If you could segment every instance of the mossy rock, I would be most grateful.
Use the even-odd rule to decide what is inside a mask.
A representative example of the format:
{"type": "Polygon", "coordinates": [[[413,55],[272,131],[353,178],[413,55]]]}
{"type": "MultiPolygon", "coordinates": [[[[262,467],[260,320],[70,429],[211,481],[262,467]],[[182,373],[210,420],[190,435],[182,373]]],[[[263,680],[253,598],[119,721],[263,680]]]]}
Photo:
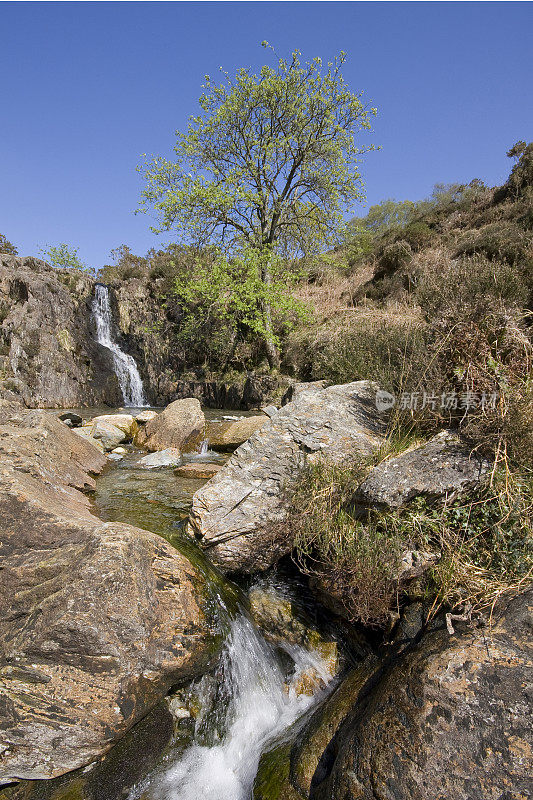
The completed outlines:
{"type": "Polygon", "coordinates": [[[253,794],[254,800],[306,800],[306,796],[302,795],[290,784],[290,759],[292,743],[288,742],[263,754],[260,761],[254,785],[253,794]]]}

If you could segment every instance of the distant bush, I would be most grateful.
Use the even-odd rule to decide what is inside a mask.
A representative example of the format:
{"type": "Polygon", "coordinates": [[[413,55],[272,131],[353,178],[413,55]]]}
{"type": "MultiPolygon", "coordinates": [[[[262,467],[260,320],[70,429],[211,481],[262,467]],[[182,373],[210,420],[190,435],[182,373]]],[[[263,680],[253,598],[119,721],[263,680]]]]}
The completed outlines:
{"type": "Polygon", "coordinates": [[[43,257],[52,267],[60,269],[77,269],[84,272],[91,269],[79,259],[78,254],[79,248],[70,247],[65,243],[61,243],[56,246],[49,246],[45,249],[39,250],[43,257]]]}
{"type": "Polygon", "coordinates": [[[433,230],[424,221],[416,221],[408,224],[401,232],[401,239],[409,244],[412,250],[417,252],[430,245],[435,235],[433,230]]]}
{"type": "Polygon", "coordinates": [[[148,270],[148,258],[135,255],[127,245],[122,245],[111,251],[111,256],[114,262],[113,264],[105,265],[99,269],[97,273],[98,279],[104,283],[113,284],[118,284],[136,278],[141,278],[147,274],[148,270]]]}
{"type": "Polygon", "coordinates": [[[504,261],[512,265],[516,265],[523,261],[523,265],[533,270],[533,260],[528,252],[533,243],[533,239],[516,223],[505,221],[506,222],[493,223],[486,226],[479,231],[470,231],[464,235],[456,251],[456,255],[471,255],[475,253],[482,253],[490,259],[504,261]]]}
{"type": "Polygon", "coordinates": [[[412,249],[408,241],[401,239],[391,244],[387,245],[379,257],[378,264],[375,275],[376,278],[391,274],[401,269],[411,262],[412,256],[412,249]]]}
{"type": "Polygon", "coordinates": [[[18,251],[15,245],[12,244],[4,235],[0,233],[0,253],[14,255],[18,255],[18,251]]]}

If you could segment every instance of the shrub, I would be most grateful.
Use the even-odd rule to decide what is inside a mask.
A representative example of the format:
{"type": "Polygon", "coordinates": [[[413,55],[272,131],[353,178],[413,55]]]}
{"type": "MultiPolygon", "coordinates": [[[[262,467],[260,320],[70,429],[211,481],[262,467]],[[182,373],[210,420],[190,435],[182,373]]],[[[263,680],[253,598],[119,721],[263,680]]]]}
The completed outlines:
{"type": "MultiPolygon", "coordinates": [[[[342,606],[344,614],[356,622],[383,627],[402,600],[402,591],[412,591],[397,586],[402,554],[409,549],[434,553],[436,563],[421,585],[415,585],[415,591],[433,606],[432,614],[442,607],[453,610],[468,603],[477,611],[490,608],[501,595],[515,591],[532,577],[533,557],[530,520],[533,507],[533,486],[530,475],[526,477],[500,470],[495,473],[490,483],[478,489],[467,498],[443,503],[432,503],[421,498],[402,509],[372,514],[363,522],[351,507],[353,492],[371,465],[352,459],[350,466],[334,464],[322,461],[308,467],[290,494],[290,513],[286,525],[295,545],[295,557],[298,565],[342,606]]],[[[397,447],[405,447],[406,441],[397,443],[397,447]]],[[[384,456],[383,451],[374,461],[384,456]]]]}
{"type": "Polygon", "coordinates": [[[12,244],[4,235],[0,233],[0,253],[14,255],[18,255],[18,251],[15,245],[12,244]]]}
{"type": "Polygon", "coordinates": [[[81,271],[92,270],[79,259],[78,254],[79,249],[70,247],[65,243],[61,243],[56,246],[48,246],[47,249],[41,249],[40,251],[44,259],[53,267],[59,269],[77,269],[81,271]]]}
{"type": "Polygon", "coordinates": [[[367,315],[361,315],[348,322],[345,316],[328,327],[317,330],[314,336],[305,331],[290,338],[285,355],[285,363],[292,363],[294,369],[304,380],[319,380],[324,379],[337,383],[368,379],[377,381],[383,388],[393,392],[401,391],[406,373],[411,369],[419,372],[421,364],[425,363],[426,353],[425,327],[417,316],[396,317],[378,312],[369,311],[367,315]]]}
{"type": "Polygon", "coordinates": [[[401,239],[408,243],[411,248],[414,252],[418,252],[425,247],[430,245],[435,235],[433,231],[426,222],[419,221],[409,223],[401,232],[401,239]]]}
{"type": "Polygon", "coordinates": [[[533,261],[528,254],[528,249],[532,243],[531,238],[516,223],[505,222],[489,224],[480,231],[470,232],[464,236],[456,251],[455,256],[470,255],[480,253],[492,260],[504,261],[513,266],[521,264],[529,269],[533,268],[533,261]]]}
{"type": "Polygon", "coordinates": [[[399,270],[409,264],[412,258],[412,249],[408,242],[402,239],[386,246],[379,258],[378,265],[375,275],[376,278],[393,273],[399,270]]]}

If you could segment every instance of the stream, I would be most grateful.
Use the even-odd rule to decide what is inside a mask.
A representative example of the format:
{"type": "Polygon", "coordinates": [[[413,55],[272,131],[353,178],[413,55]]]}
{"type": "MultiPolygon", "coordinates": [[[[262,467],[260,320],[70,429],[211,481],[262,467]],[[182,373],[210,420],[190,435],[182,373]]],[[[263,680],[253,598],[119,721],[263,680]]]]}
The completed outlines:
{"type": "MultiPolygon", "coordinates": [[[[154,769],[131,786],[124,786],[121,794],[129,800],[250,800],[260,755],[281,737],[333,687],[333,675],[319,654],[288,642],[281,642],[275,647],[266,640],[248,615],[246,589],[228,580],[216,570],[184,528],[194,492],[204,484],[205,480],[177,477],[172,468],[145,469],[138,462],[144,452],[127,445],[128,452],[119,460],[112,461],[99,478],[92,500],[95,514],[105,520],[126,522],[151,531],[163,537],[184,554],[205,576],[214,599],[225,639],[215,674],[205,676],[188,687],[188,697],[194,697],[197,708],[194,720],[184,719],[187,735],[176,735],[154,769]],[[313,674],[315,683],[311,691],[300,691],[302,675],[313,674]]],[[[230,455],[211,452],[205,444],[198,453],[184,455],[184,462],[207,461],[223,463],[230,455]]],[[[212,422],[226,412],[205,409],[206,415],[212,422]]],[[[95,416],[100,410],[83,409],[84,416],[95,416]]]]}

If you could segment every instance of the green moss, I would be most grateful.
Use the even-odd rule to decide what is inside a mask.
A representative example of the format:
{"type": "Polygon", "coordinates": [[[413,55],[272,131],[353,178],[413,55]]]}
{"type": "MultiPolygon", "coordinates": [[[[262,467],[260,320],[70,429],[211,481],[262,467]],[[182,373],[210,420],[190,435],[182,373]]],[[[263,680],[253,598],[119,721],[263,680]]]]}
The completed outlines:
{"type": "Polygon", "coordinates": [[[305,800],[304,796],[297,792],[290,782],[290,763],[291,743],[285,743],[264,754],[261,758],[256,777],[253,794],[254,800],[305,800]]]}

